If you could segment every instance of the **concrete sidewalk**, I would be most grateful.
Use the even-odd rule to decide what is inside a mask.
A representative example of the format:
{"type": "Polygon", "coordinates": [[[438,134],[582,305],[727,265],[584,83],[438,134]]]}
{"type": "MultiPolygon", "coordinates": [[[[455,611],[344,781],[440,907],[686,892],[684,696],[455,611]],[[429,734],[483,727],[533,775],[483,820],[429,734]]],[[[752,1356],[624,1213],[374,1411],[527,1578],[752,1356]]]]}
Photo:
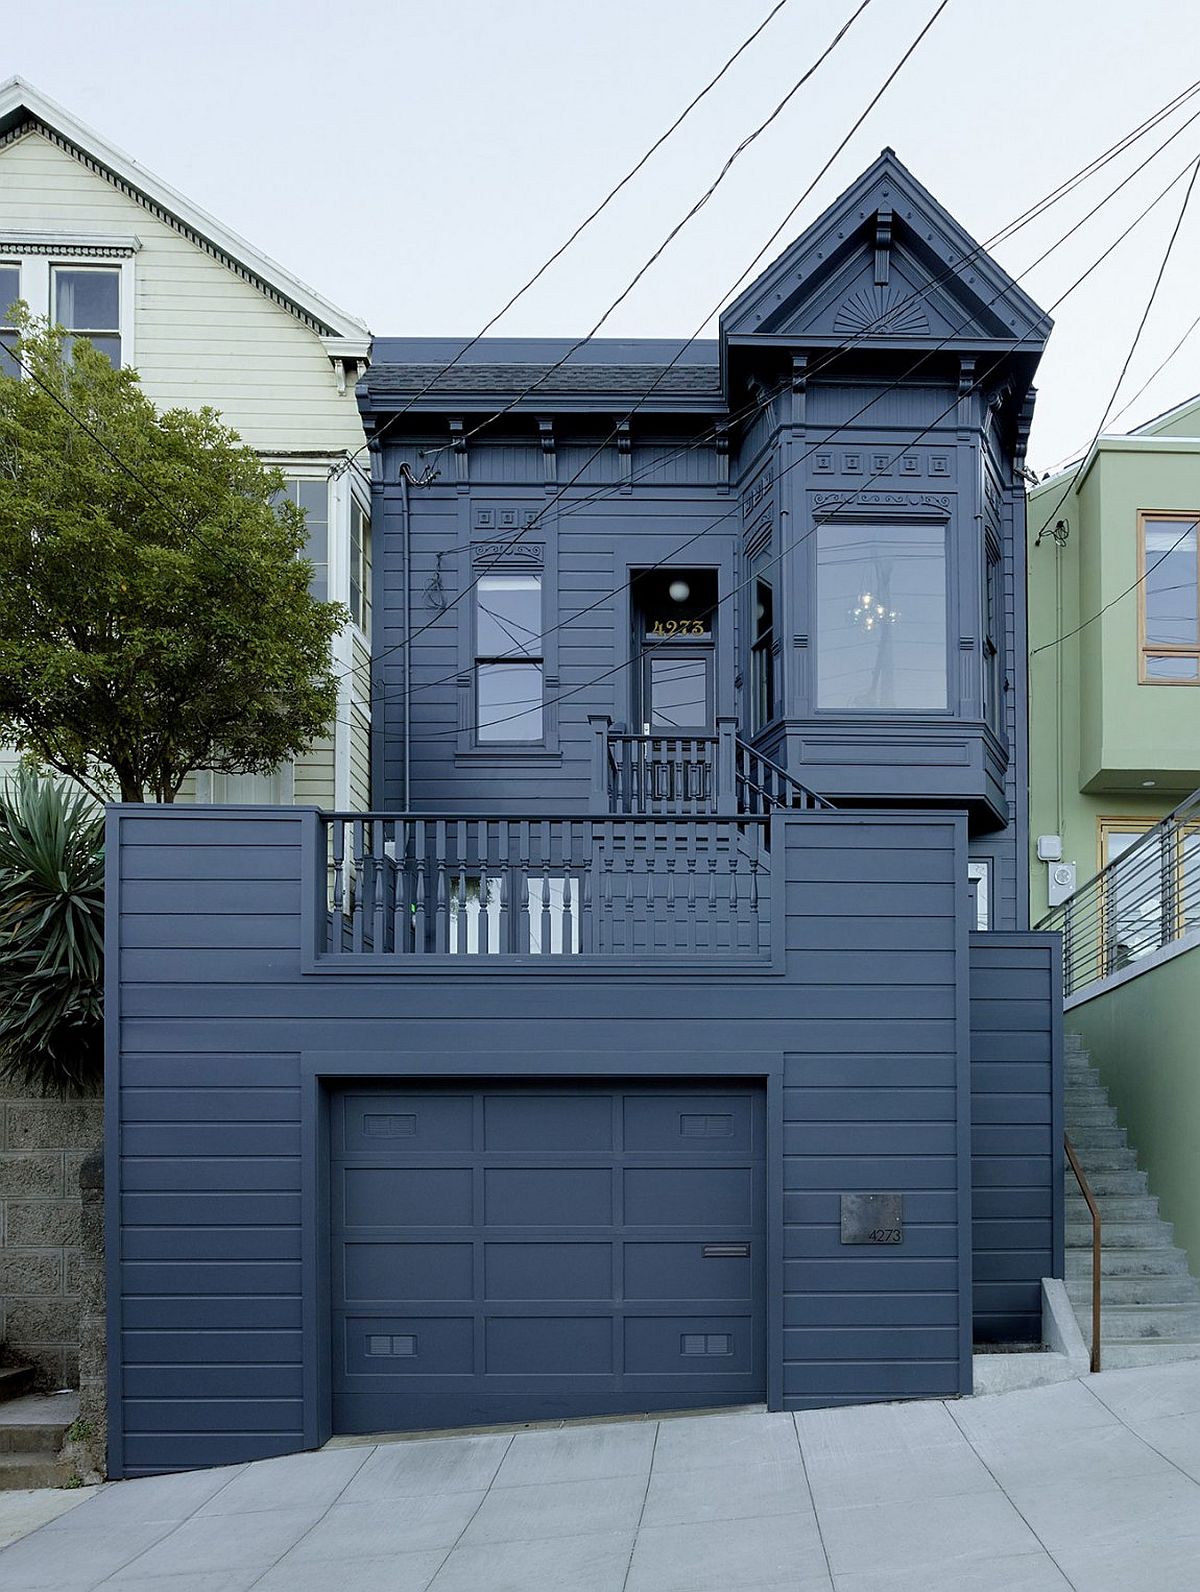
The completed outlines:
{"type": "Polygon", "coordinates": [[[0,1584],[6,1592],[122,1590],[143,1592],[651,1592],[1190,1592],[1200,1586],[1200,1362],[1118,1371],[1029,1391],[944,1403],[919,1402],[786,1414],[744,1413],[346,1446],[244,1466],[112,1484],[0,1553],[0,1584]]]}

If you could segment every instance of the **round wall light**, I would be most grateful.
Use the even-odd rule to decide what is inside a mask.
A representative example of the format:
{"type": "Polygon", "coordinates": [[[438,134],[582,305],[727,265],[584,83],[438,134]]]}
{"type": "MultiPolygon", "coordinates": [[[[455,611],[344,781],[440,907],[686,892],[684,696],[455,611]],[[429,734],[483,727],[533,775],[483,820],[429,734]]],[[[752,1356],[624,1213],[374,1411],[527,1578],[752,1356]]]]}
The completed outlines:
{"type": "Polygon", "coordinates": [[[686,580],[676,579],[671,582],[668,588],[668,593],[671,599],[677,603],[682,603],[687,601],[691,594],[690,586],[686,580]]]}

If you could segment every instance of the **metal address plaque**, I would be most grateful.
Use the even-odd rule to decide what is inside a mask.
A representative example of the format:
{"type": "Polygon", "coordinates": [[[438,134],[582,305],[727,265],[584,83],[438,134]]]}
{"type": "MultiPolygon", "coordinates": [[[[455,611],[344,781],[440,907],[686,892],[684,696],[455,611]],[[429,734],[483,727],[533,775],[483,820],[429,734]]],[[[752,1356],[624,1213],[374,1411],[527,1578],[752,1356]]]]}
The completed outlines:
{"type": "Polygon", "coordinates": [[[899,1244],[903,1242],[903,1194],[852,1193],[842,1195],[840,1203],[840,1236],[842,1244],[899,1244]]]}

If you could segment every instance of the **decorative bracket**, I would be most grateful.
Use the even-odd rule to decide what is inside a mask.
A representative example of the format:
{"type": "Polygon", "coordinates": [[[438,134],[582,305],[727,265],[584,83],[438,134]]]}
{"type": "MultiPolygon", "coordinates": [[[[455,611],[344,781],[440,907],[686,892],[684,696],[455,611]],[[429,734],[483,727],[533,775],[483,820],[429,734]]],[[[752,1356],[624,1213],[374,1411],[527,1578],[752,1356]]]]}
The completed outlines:
{"type": "Polygon", "coordinates": [[[548,490],[556,485],[556,445],[552,419],[542,418],[537,421],[544,468],[544,482],[548,490]]]}
{"type": "Polygon", "coordinates": [[[875,286],[887,286],[889,281],[890,253],[892,245],[893,212],[890,206],[880,208],[876,215],[874,278],[875,286]]]}

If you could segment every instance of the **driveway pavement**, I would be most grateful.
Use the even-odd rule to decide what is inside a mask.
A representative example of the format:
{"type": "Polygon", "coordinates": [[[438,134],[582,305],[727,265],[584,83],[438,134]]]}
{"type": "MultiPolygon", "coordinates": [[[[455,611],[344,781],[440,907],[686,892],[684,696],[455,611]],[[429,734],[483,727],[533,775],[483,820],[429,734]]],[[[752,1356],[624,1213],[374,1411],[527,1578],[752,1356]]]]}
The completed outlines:
{"type": "Polygon", "coordinates": [[[611,1592],[1063,1592],[1195,1592],[1200,1585],[1200,1362],[1117,1371],[1045,1388],[969,1400],[868,1406],[788,1415],[752,1412],[345,1446],[243,1466],[113,1484],[0,1552],[0,1585],[5,1591],[250,1592],[611,1592]]]}

